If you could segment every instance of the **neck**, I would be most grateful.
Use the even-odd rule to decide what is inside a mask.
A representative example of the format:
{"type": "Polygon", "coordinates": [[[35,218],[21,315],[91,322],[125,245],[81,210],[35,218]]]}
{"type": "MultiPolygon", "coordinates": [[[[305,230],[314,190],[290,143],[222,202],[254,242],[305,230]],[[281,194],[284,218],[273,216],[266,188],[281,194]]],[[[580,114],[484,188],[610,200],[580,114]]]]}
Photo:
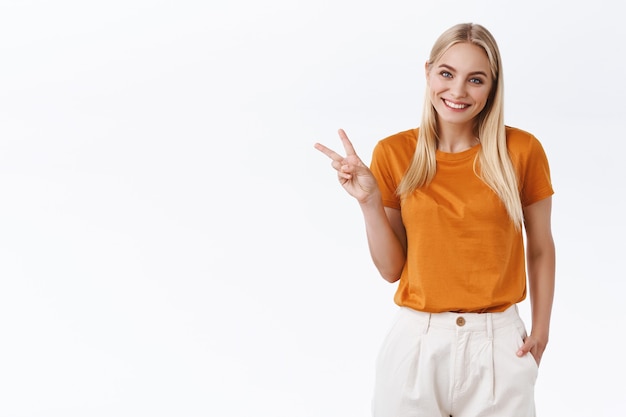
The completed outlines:
{"type": "Polygon", "coordinates": [[[448,126],[439,126],[439,139],[437,145],[438,150],[449,153],[457,153],[468,149],[478,144],[479,140],[474,134],[472,126],[448,126]]]}

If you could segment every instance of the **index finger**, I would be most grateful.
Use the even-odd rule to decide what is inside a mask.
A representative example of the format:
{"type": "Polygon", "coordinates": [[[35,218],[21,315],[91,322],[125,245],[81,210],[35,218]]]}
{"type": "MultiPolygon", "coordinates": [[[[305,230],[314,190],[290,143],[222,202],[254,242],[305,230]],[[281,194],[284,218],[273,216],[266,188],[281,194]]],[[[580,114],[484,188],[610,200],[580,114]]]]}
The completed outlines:
{"type": "Polygon", "coordinates": [[[331,149],[325,146],[320,143],[315,143],[314,147],[318,150],[323,153],[331,159],[335,161],[342,161],[344,158],[340,155],[331,149]]]}

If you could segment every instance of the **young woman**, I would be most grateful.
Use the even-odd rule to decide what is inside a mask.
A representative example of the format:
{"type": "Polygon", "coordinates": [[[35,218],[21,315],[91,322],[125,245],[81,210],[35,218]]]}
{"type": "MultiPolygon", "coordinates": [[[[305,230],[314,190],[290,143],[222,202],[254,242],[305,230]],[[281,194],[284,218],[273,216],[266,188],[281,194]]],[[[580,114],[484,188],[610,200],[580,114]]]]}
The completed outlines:
{"type": "Polygon", "coordinates": [[[346,153],[345,157],[319,143],[314,146],[330,158],[343,188],[358,201],[363,213],[371,258],[384,279],[392,283],[399,281],[394,300],[399,306],[398,314],[381,348],[377,362],[372,414],[376,417],[526,417],[535,416],[534,387],[541,358],[548,341],[555,277],[555,252],[551,229],[551,203],[552,189],[548,162],[541,144],[532,134],[503,124],[503,79],[500,53],[492,35],[484,27],[472,23],[455,25],[437,38],[425,67],[427,88],[420,127],[395,134],[376,144],[369,169],[359,158],[344,131],[338,131],[346,153]],[[529,293],[532,313],[532,330],[528,335],[516,307],[529,293]]]}

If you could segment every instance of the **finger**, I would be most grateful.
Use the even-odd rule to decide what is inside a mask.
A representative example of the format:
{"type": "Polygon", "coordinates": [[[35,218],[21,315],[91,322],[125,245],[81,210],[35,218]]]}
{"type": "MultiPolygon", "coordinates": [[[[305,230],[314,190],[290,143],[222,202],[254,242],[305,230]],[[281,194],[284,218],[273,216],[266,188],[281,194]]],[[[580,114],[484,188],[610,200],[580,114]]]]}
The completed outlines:
{"type": "Polygon", "coordinates": [[[346,152],[346,156],[352,155],[356,155],[355,149],[354,148],[352,144],[347,135],[343,129],[339,129],[338,133],[342,141],[344,148],[346,152]]]}
{"type": "Polygon", "coordinates": [[[354,165],[350,164],[345,164],[342,162],[333,162],[333,167],[339,172],[343,174],[351,177],[355,174],[357,169],[354,165]]]}
{"type": "Polygon", "coordinates": [[[531,338],[527,337],[523,344],[516,353],[518,357],[521,357],[527,354],[535,345],[534,341],[531,338]]]}
{"type": "Polygon", "coordinates": [[[344,159],[345,158],[331,149],[319,143],[314,144],[315,149],[316,149],[323,153],[330,158],[335,161],[340,161],[344,159]]]}

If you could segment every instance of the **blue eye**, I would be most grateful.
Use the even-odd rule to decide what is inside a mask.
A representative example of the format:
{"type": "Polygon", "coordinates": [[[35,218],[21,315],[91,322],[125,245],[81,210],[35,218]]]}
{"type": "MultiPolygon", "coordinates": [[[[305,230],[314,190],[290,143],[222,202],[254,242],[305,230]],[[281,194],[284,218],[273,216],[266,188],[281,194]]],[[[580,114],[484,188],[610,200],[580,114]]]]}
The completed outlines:
{"type": "Polygon", "coordinates": [[[481,79],[477,78],[473,78],[469,80],[471,82],[469,83],[479,84],[483,84],[483,81],[481,79]]]}
{"type": "Polygon", "coordinates": [[[447,71],[443,71],[439,74],[445,78],[451,78],[452,76],[453,75],[449,72],[447,71]]]}

